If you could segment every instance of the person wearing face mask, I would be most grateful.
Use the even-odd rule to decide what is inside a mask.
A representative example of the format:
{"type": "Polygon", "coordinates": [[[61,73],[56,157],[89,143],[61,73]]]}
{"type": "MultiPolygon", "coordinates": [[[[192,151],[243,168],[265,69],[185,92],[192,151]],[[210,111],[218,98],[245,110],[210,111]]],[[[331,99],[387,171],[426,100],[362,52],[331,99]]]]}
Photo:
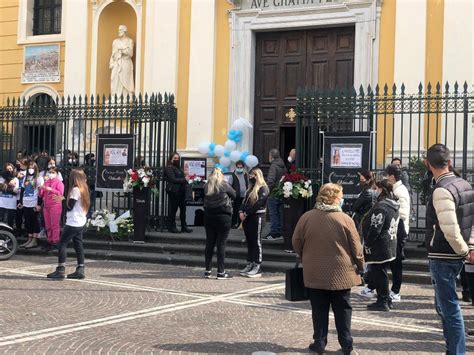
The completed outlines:
{"type": "Polygon", "coordinates": [[[31,161],[28,165],[27,174],[24,182],[19,205],[23,210],[25,221],[25,225],[28,235],[28,241],[21,246],[26,249],[37,247],[37,240],[40,230],[39,213],[41,210],[42,201],[39,195],[40,187],[44,184],[44,179],[40,176],[37,164],[31,161]]]}
{"type": "MultiPolygon", "coordinates": [[[[57,167],[57,165],[55,159],[52,157],[50,157],[47,163],[47,169],[41,173],[39,174],[44,178],[45,182],[48,178],[49,180],[49,171],[52,169],[57,167]]],[[[62,182],[63,182],[63,177],[60,171],[58,170],[57,174],[57,178],[62,182]]]]}
{"type": "Polygon", "coordinates": [[[24,219],[23,209],[18,207],[21,204],[19,204],[21,196],[21,190],[22,192],[24,182],[27,172],[26,173],[28,162],[26,159],[20,159],[19,162],[19,168],[16,173],[18,181],[19,187],[17,195],[17,201],[16,203],[17,207],[15,215],[15,220],[17,237],[22,235],[22,231],[24,219]]]}
{"type": "Polygon", "coordinates": [[[0,221],[4,221],[5,215],[7,218],[7,224],[13,228],[14,226],[16,207],[17,203],[16,196],[19,189],[19,184],[18,180],[15,176],[15,167],[11,164],[7,163],[4,167],[3,171],[0,176],[0,221]]]}
{"type": "Polygon", "coordinates": [[[290,150],[287,160],[285,163],[287,169],[290,174],[292,171],[296,171],[297,166],[296,163],[296,149],[294,148],[290,150]]]}
{"type": "Polygon", "coordinates": [[[397,234],[400,216],[399,213],[400,205],[397,198],[393,192],[393,186],[386,178],[376,182],[377,202],[372,208],[363,218],[361,222],[361,229],[364,241],[364,250],[365,260],[370,268],[370,280],[377,292],[377,301],[367,306],[368,310],[373,311],[389,311],[392,307],[392,302],[389,291],[389,285],[388,270],[391,261],[395,260],[397,253],[397,234]]]}
{"type": "Polygon", "coordinates": [[[371,209],[375,202],[374,177],[372,171],[364,171],[359,174],[359,184],[361,191],[359,195],[355,201],[352,205],[352,209],[353,219],[357,227],[358,227],[363,216],[371,209]]]}
{"type": "Polygon", "coordinates": [[[231,182],[232,187],[236,192],[236,197],[233,203],[232,226],[233,229],[237,229],[240,225],[239,212],[240,207],[245,196],[249,183],[248,179],[248,175],[245,171],[245,165],[243,161],[240,160],[235,163],[235,169],[231,176],[231,182]]]}
{"type": "Polygon", "coordinates": [[[192,229],[188,228],[186,222],[186,208],[185,199],[187,183],[183,169],[181,167],[180,160],[180,156],[176,151],[170,155],[164,172],[164,178],[166,182],[166,191],[168,195],[169,207],[169,231],[172,233],[180,233],[176,226],[176,214],[179,207],[180,211],[181,232],[186,233],[191,233],[192,229]]]}
{"type": "Polygon", "coordinates": [[[360,238],[353,220],[342,211],[343,199],[343,190],[340,185],[329,183],[322,186],[318,194],[315,207],[300,218],[293,234],[292,241],[295,252],[299,255],[303,264],[303,271],[304,285],[308,288],[312,311],[314,333],[313,337],[314,341],[309,347],[310,350],[319,353],[323,353],[327,344],[327,339],[329,323],[329,310],[332,306],[339,341],[343,354],[351,354],[353,347],[353,339],[351,335],[351,326],[352,308],[350,300],[351,288],[360,284],[361,280],[359,275],[364,267],[364,256],[360,238]]]}
{"type": "Polygon", "coordinates": [[[49,250],[57,248],[57,245],[60,240],[60,222],[62,211],[62,201],[57,197],[62,197],[64,194],[64,184],[59,178],[59,172],[57,168],[53,167],[48,170],[48,178],[42,186],[40,186],[39,197],[42,198],[43,204],[43,212],[45,227],[47,234],[47,240],[49,244],[49,250]]]}

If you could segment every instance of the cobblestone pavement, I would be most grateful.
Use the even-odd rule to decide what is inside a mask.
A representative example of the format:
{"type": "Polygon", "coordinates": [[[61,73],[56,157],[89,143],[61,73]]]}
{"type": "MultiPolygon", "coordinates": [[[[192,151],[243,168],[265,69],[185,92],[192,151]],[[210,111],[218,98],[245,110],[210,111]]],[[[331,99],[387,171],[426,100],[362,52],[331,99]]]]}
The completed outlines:
{"type": "MultiPolygon", "coordinates": [[[[306,353],[312,334],[311,312],[308,302],[289,302],[284,299],[284,276],[279,274],[265,274],[261,279],[247,279],[239,277],[224,281],[202,279],[202,269],[160,265],[105,261],[88,261],[87,266],[87,279],[55,282],[46,279],[44,275],[54,269],[55,257],[44,257],[17,256],[13,259],[0,263],[0,354],[25,354],[176,353],[224,353],[247,354],[260,351],[279,353],[306,353]]],[[[365,307],[368,301],[353,295],[353,332],[356,351],[360,354],[402,354],[445,353],[439,320],[433,308],[433,290],[427,286],[403,285],[403,302],[397,304],[391,313],[368,313],[365,307]]],[[[337,353],[339,348],[334,324],[331,319],[328,353],[337,353]]],[[[462,305],[467,327],[474,329],[474,308],[466,303],[462,305]]],[[[469,352],[474,353],[474,343],[469,339],[469,352]]],[[[75,267],[71,263],[68,272],[75,267]]]]}

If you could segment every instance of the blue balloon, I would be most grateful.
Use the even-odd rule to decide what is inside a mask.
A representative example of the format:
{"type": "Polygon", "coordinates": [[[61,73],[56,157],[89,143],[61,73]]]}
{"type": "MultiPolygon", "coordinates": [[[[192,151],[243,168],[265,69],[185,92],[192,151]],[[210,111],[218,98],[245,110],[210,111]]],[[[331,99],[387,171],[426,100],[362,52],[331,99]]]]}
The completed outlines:
{"type": "Polygon", "coordinates": [[[246,157],[250,154],[247,152],[242,152],[241,157],[240,155],[240,160],[244,161],[245,162],[246,157]]]}
{"type": "Polygon", "coordinates": [[[242,139],[243,138],[239,136],[235,138],[234,137],[234,141],[237,143],[239,143],[242,139]]]}
{"type": "Polygon", "coordinates": [[[215,163],[215,168],[217,169],[221,169],[222,171],[222,167],[221,164],[217,163],[216,165],[215,163]]]}
{"type": "Polygon", "coordinates": [[[210,143],[209,146],[209,151],[214,151],[214,150],[216,146],[216,144],[214,143],[210,143]]]}
{"type": "Polygon", "coordinates": [[[224,155],[225,157],[229,157],[231,152],[227,150],[225,150],[224,155]]]}
{"type": "Polygon", "coordinates": [[[214,150],[210,150],[208,153],[208,156],[212,158],[213,157],[215,157],[215,153],[214,150]]]}

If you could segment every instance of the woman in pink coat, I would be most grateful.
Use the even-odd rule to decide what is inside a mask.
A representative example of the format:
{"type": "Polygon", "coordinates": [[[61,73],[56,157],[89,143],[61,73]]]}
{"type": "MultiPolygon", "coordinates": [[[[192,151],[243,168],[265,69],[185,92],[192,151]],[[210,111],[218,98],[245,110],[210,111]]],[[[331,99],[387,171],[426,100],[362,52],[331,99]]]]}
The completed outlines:
{"type": "Polygon", "coordinates": [[[58,243],[60,239],[60,222],[62,211],[62,201],[54,196],[64,196],[64,184],[58,177],[59,170],[55,167],[53,167],[48,170],[48,177],[49,177],[41,188],[39,194],[43,201],[43,212],[48,241],[53,249],[58,243]]]}

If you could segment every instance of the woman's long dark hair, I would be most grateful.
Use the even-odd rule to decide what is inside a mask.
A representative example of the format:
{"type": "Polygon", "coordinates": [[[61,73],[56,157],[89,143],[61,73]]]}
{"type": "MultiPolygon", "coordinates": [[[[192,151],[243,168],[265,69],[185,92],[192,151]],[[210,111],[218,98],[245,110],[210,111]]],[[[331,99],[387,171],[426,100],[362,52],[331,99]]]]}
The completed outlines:
{"type": "Polygon", "coordinates": [[[361,187],[365,189],[372,188],[374,187],[374,173],[370,171],[366,170],[365,170],[358,174],[363,177],[367,180],[365,182],[360,184],[361,187]]]}
{"type": "Polygon", "coordinates": [[[398,198],[394,195],[393,190],[393,185],[386,179],[381,179],[376,182],[375,185],[382,190],[378,198],[378,202],[388,198],[394,200],[398,200],[398,198]]]}

